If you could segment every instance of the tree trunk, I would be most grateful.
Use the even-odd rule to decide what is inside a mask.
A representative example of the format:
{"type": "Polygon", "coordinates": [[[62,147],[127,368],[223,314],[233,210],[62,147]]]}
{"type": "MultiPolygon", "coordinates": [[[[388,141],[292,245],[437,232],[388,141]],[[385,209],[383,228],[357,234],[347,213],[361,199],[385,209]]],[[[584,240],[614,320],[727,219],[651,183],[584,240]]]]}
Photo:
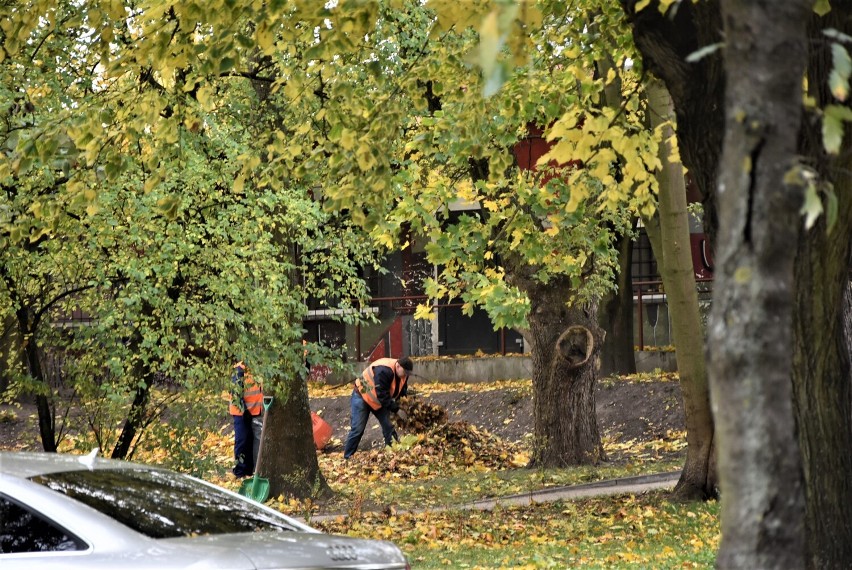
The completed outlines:
{"type": "Polygon", "coordinates": [[[678,2],[663,16],[659,10],[659,0],[654,0],[637,13],[635,7],[639,0],[619,0],[633,27],[634,42],[642,54],[642,64],[664,82],[675,104],[678,139],[683,163],[690,172],[702,198],[705,231],[714,247],[718,225],[716,201],[717,174],[724,130],[724,104],[725,82],[724,68],[720,52],[709,53],[695,62],[686,61],[689,55],[722,42],[722,21],[718,0],[703,0],[699,2],[678,2]]]}
{"type": "Polygon", "coordinates": [[[134,378],[139,380],[132,402],[120,434],[112,451],[111,458],[116,459],[126,459],[133,443],[144,421],[150,399],[150,391],[153,384],[154,375],[148,363],[138,362],[134,368],[134,378]]]}
{"type": "Polygon", "coordinates": [[[36,406],[38,414],[39,431],[42,443],[43,451],[48,452],[56,452],[59,447],[55,439],[55,422],[54,409],[51,405],[48,397],[40,394],[35,397],[36,406]]]}
{"type": "Polygon", "coordinates": [[[619,269],[617,277],[617,288],[601,300],[599,315],[599,326],[606,331],[600,353],[601,366],[599,372],[600,377],[631,374],[636,373],[636,365],[634,345],[634,336],[632,270],[632,260],[633,242],[625,236],[619,236],[617,243],[619,254],[619,269]]]}
{"type": "MultiPolygon", "coordinates": [[[[800,239],[796,259],[796,299],[794,319],[795,332],[793,381],[797,422],[804,465],[806,505],[807,563],[810,568],[852,568],[852,519],[847,515],[852,500],[852,482],[848,475],[852,470],[852,387],[850,369],[850,336],[846,326],[849,310],[850,235],[852,231],[852,180],[850,176],[852,145],[848,136],[836,158],[826,156],[822,140],[821,120],[806,121],[801,138],[800,154],[810,158],[810,164],[817,168],[820,180],[830,182],[838,199],[838,219],[831,231],[827,232],[825,216],[800,239]]],[[[852,34],[852,6],[847,3],[832,3],[832,11],[824,17],[812,16],[809,43],[811,50],[808,74],[808,90],[820,108],[835,102],[830,92],[827,79],[833,67],[831,43],[825,40],[823,30],[830,28],[852,34]]]]}
{"type": "MultiPolygon", "coordinates": [[[[647,226],[655,222],[659,225],[659,232],[648,232],[659,237],[652,241],[668,302],[674,344],[676,349],[688,444],[685,465],[674,491],[676,496],[686,499],[705,499],[718,496],[713,423],[701,328],[698,299],[691,253],[684,172],[681,165],[670,161],[673,150],[665,143],[661,148],[662,169],[659,175],[658,210],[653,220],[647,220],[647,226]]],[[[673,119],[672,102],[664,86],[658,80],[648,83],[649,110],[655,127],[665,121],[673,119]]],[[[667,139],[674,134],[670,128],[663,134],[667,139]]]]}
{"type": "MultiPolygon", "coordinates": [[[[616,289],[604,296],[600,303],[599,324],[605,332],[600,352],[600,365],[599,376],[634,374],[636,370],[636,362],[634,344],[633,295],[632,274],[633,240],[624,235],[618,235],[615,246],[619,253],[619,268],[616,277],[616,289]]],[[[623,102],[620,74],[614,73],[614,81],[608,81],[604,91],[604,104],[614,110],[619,110],[623,102]]],[[[597,63],[598,77],[609,77],[609,72],[617,66],[608,54],[602,54],[597,63]]],[[[597,25],[593,19],[591,27],[598,34],[597,25]]],[[[635,229],[636,221],[634,217],[630,226],[635,229]]]]}
{"type": "Polygon", "coordinates": [[[835,187],[841,202],[840,219],[831,234],[827,235],[824,222],[817,224],[800,243],[796,259],[797,287],[794,320],[796,332],[793,348],[794,371],[793,380],[796,414],[805,475],[806,515],[805,519],[808,541],[808,563],[810,568],[847,568],[852,566],[852,519],[848,514],[852,496],[852,457],[849,452],[852,447],[852,390],[848,339],[844,333],[844,309],[848,311],[848,272],[850,217],[852,213],[852,185],[847,178],[844,184],[835,187]]]}
{"type": "Polygon", "coordinates": [[[595,307],[566,306],[572,292],[568,280],[563,277],[555,277],[545,284],[513,274],[513,280],[529,297],[531,304],[528,333],[531,346],[531,358],[533,369],[534,411],[534,446],[531,467],[562,467],[585,464],[595,464],[606,458],[597,423],[595,397],[597,359],[603,334],[598,327],[595,307]]]}
{"type": "MultiPolygon", "coordinates": [[[[831,271],[811,267],[822,263],[807,253],[810,249],[842,258],[841,253],[818,242],[822,231],[817,226],[799,247],[796,268],[797,302],[795,312],[793,379],[800,445],[803,454],[807,502],[807,563],[811,568],[825,567],[844,568],[850,566],[849,519],[843,512],[850,501],[848,436],[843,434],[848,425],[849,357],[852,341],[852,312],[842,314],[843,338],[834,341],[841,349],[832,348],[832,309],[838,306],[832,288],[842,286],[851,294],[848,281],[832,282],[831,271]],[[829,363],[839,357],[836,366],[829,363]]],[[[632,16],[635,42],[642,52],[644,65],[666,80],[677,107],[679,140],[685,163],[700,183],[715,175],[715,171],[703,172],[718,160],[720,133],[718,122],[722,118],[720,96],[725,80],[721,72],[719,52],[705,56],[696,66],[684,62],[687,54],[720,41],[721,17],[717,0],[678,4],[678,20],[670,21],[660,15],[654,2],[638,15],[631,14],[637,0],[621,0],[626,12],[632,16]],[[688,134],[697,131],[704,133],[706,140],[688,134]],[[709,115],[699,111],[702,106],[715,112],[709,115]],[[704,39],[693,33],[705,29],[704,39]],[[702,163],[693,157],[705,157],[702,163]]],[[[849,34],[849,3],[832,3],[831,10],[823,19],[811,14],[811,55],[808,85],[819,106],[828,102],[825,86],[831,69],[830,46],[822,30],[833,28],[849,34]]],[[[823,180],[832,181],[835,176],[824,164],[819,120],[803,133],[811,139],[799,153],[816,166],[823,180]]],[[[834,181],[841,201],[839,216],[842,222],[847,181],[834,181]]],[[[705,203],[705,225],[710,236],[714,236],[714,216],[706,209],[713,199],[705,203]]],[[[844,241],[842,229],[823,239],[836,245],[844,241]]],[[[705,184],[701,192],[715,192],[715,184],[705,184]]],[[[844,146],[839,156],[849,156],[848,146],[844,146]]],[[[848,165],[835,164],[841,169],[849,170],[848,165]]],[[[754,76],[746,70],[742,77],[754,76]]],[[[722,287],[718,279],[714,289],[722,287]]]]}
{"type": "Polygon", "coordinates": [[[282,495],[300,499],[329,497],[333,493],[320,470],[313,435],[307,386],[304,380],[297,378],[290,384],[288,392],[282,396],[277,393],[265,419],[266,424],[256,469],[258,476],[268,478],[270,483],[270,497],[282,495]]]}
{"type": "Polygon", "coordinates": [[[804,505],[801,456],[796,438],[792,405],[793,285],[794,274],[791,252],[796,248],[802,187],[790,183],[786,174],[797,165],[796,143],[801,121],[802,81],[807,55],[806,29],[811,2],[803,0],[763,3],[722,0],[725,27],[726,101],[726,128],[718,190],[719,222],[717,267],[709,341],[711,393],[719,443],[719,472],[722,496],[722,540],[716,566],[723,568],[802,568],[805,562],[804,505]]]}
{"type": "Polygon", "coordinates": [[[39,432],[43,450],[47,452],[56,452],[58,448],[58,443],[56,435],[56,425],[55,408],[52,404],[51,390],[44,376],[36,340],[36,333],[38,325],[37,320],[32,318],[28,309],[23,307],[15,311],[18,331],[23,342],[23,352],[30,377],[37,383],[43,386],[44,392],[35,394],[35,402],[38,414],[38,420],[39,432]]]}
{"type": "Polygon", "coordinates": [[[19,362],[20,358],[18,350],[19,342],[19,338],[15,318],[10,315],[4,319],[0,320],[0,327],[2,327],[2,332],[0,332],[0,395],[8,389],[12,371],[9,367],[9,363],[14,362],[19,362]]]}

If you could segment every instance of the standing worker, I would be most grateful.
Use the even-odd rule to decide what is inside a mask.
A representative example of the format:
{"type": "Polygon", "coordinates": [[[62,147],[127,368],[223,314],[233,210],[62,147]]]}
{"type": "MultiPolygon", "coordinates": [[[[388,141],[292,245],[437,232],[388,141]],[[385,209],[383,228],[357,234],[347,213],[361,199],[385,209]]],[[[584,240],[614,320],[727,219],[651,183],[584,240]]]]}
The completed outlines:
{"type": "Polygon", "coordinates": [[[262,425],[263,395],[260,385],[253,379],[244,362],[240,361],[234,365],[231,381],[229,412],[233,416],[234,428],[234,451],[235,465],[231,472],[237,477],[248,477],[254,474],[255,465],[260,444],[260,437],[262,425]]]}
{"type": "Polygon", "coordinates": [[[391,446],[395,432],[388,413],[396,413],[399,409],[398,399],[407,394],[407,379],[413,368],[413,363],[410,358],[404,357],[399,359],[382,358],[368,364],[361,376],[356,379],[350,402],[351,407],[350,430],[344,446],[344,459],[348,459],[356,452],[371,412],[380,423],[386,445],[391,446]]]}

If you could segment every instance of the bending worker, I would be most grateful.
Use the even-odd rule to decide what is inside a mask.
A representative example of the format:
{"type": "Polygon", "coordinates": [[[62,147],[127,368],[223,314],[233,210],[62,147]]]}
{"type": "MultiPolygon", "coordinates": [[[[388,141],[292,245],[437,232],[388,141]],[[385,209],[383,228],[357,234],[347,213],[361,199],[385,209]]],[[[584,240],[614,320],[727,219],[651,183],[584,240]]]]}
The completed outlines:
{"type": "Polygon", "coordinates": [[[407,379],[413,368],[413,363],[410,358],[405,357],[398,359],[382,358],[368,364],[361,376],[356,379],[350,402],[351,407],[350,430],[344,446],[344,460],[356,453],[371,412],[380,423],[386,446],[390,446],[395,433],[389,417],[389,413],[396,413],[399,409],[398,399],[407,394],[407,379]]]}

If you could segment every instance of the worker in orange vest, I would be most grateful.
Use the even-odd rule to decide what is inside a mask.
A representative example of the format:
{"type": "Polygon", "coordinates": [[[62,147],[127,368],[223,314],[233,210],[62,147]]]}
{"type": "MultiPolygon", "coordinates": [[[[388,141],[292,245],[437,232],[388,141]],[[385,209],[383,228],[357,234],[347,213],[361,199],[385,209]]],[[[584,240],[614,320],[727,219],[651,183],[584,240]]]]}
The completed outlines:
{"type": "Polygon", "coordinates": [[[235,465],[232,471],[236,477],[248,477],[253,475],[260,443],[260,436],[262,429],[263,395],[260,384],[255,381],[244,362],[240,361],[234,365],[231,380],[231,389],[229,395],[229,412],[233,416],[234,426],[234,449],[235,465]]]}
{"type": "Polygon", "coordinates": [[[382,358],[368,364],[361,376],[355,380],[355,384],[350,401],[351,412],[350,421],[350,430],[344,446],[344,459],[348,459],[356,452],[371,413],[376,417],[380,424],[386,445],[391,446],[395,432],[389,417],[389,413],[396,413],[399,409],[398,399],[407,394],[407,379],[413,369],[413,363],[410,358],[405,357],[398,359],[382,358]]]}

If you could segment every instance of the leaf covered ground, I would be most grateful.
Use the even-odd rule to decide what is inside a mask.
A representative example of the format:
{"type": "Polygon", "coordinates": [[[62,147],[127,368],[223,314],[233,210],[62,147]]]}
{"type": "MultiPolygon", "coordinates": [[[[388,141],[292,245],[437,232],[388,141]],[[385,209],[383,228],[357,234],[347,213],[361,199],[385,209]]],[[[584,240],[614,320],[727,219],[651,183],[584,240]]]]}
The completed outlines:
{"type": "MultiPolygon", "coordinates": [[[[672,375],[655,374],[601,382],[596,395],[599,421],[609,461],[598,465],[556,470],[526,469],[531,442],[532,388],[528,380],[475,384],[417,384],[414,396],[406,401],[407,420],[398,424],[402,440],[392,448],[384,448],[376,422],[372,418],[359,452],[349,461],[342,460],[342,441],[348,429],[350,386],[310,385],[311,406],[334,427],[334,437],[319,459],[324,476],[336,494],[333,500],[321,503],[272,497],[267,504],[329,532],[393,540],[408,554],[415,568],[712,568],[719,537],[717,503],[682,504],[669,502],[664,493],[605,497],[482,511],[459,510],[455,507],[481,499],[528,493],[545,488],[641,474],[679,470],[686,448],[678,384],[672,375]]],[[[232,436],[228,422],[205,434],[202,446],[219,471],[206,477],[233,490],[240,484],[226,474],[231,462],[232,436]]],[[[34,447],[14,431],[33,420],[31,416],[0,422],[0,445],[6,448],[34,447]]],[[[140,459],[160,463],[164,452],[150,451],[140,459]]]]}
{"type": "Polygon", "coordinates": [[[685,453],[685,435],[676,376],[657,374],[601,382],[597,393],[598,415],[609,460],[601,465],[555,470],[527,470],[532,416],[532,387],[528,380],[481,384],[417,385],[415,398],[404,406],[409,418],[397,426],[403,435],[399,446],[384,448],[377,427],[350,462],[341,460],[340,443],[348,428],[348,399],[351,387],[313,386],[311,392],[312,407],[336,428],[329,451],[320,455],[321,468],[337,494],[333,502],[312,505],[274,497],[269,504],[329,532],[393,540],[409,554],[415,568],[712,568],[719,539],[717,503],[669,503],[664,493],[607,497],[483,511],[459,510],[453,507],[481,499],[533,492],[544,488],[679,469],[685,453]]]}

